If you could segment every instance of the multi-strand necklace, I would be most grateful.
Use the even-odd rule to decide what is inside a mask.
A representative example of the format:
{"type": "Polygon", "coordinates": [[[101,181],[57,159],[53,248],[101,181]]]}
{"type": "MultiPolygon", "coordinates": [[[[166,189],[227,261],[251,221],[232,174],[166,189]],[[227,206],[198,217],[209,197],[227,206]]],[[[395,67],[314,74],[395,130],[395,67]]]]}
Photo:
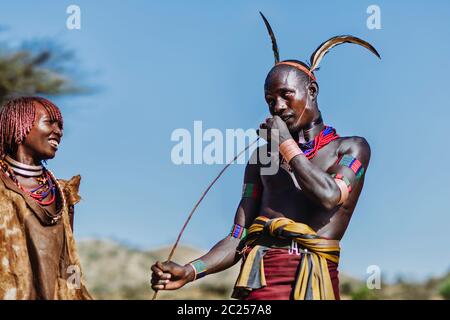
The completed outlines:
{"type": "Polygon", "coordinates": [[[299,146],[307,158],[310,159],[314,158],[318,151],[330,143],[330,142],[339,138],[339,135],[337,134],[335,129],[329,126],[325,126],[316,137],[312,140],[306,143],[300,143],[299,141],[299,146]]]}
{"type": "Polygon", "coordinates": [[[24,164],[13,159],[7,155],[4,159],[0,160],[0,165],[2,169],[14,182],[18,188],[27,194],[41,205],[44,206],[48,206],[54,203],[56,198],[56,185],[52,180],[52,176],[44,166],[40,165],[37,166],[24,164]],[[22,186],[18,180],[16,174],[26,177],[30,177],[35,178],[39,185],[35,188],[29,190],[22,186]],[[50,195],[51,197],[49,200],[45,201],[45,199],[50,195]]]}
{"type": "MultiPolygon", "coordinates": [[[[303,152],[306,157],[310,160],[316,156],[318,151],[330,143],[330,142],[339,138],[339,135],[337,134],[335,129],[329,126],[324,126],[324,127],[317,136],[314,137],[314,139],[306,143],[297,142],[300,148],[303,152]]],[[[284,158],[281,158],[281,164],[283,168],[292,173],[292,167],[288,164],[284,158]]]]}

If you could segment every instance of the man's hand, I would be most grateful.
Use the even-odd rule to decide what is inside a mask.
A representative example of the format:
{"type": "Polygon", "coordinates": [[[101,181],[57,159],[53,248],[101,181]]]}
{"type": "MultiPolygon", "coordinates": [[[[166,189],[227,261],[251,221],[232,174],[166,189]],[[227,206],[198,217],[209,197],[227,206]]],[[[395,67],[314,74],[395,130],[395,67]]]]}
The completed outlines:
{"type": "Polygon", "coordinates": [[[152,280],[151,278],[152,289],[156,291],[159,290],[174,290],[183,287],[187,283],[193,280],[194,276],[194,272],[192,268],[188,265],[184,266],[179,265],[173,262],[167,262],[162,263],[158,261],[151,267],[152,273],[152,280]]]}
{"type": "Polygon", "coordinates": [[[276,116],[268,118],[267,118],[265,122],[260,125],[260,129],[266,129],[269,131],[268,134],[270,136],[273,129],[278,130],[279,138],[279,144],[280,144],[289,139],[293,139],[286,124],[280,117],[276,115],[276,116]]]}

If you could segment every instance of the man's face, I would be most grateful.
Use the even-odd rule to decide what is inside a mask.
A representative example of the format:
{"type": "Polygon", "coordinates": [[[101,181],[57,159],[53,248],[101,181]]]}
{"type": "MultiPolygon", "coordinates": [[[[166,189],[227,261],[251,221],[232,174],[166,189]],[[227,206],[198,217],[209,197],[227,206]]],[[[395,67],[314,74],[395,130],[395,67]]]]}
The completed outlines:
{"type": "Polygon", "coordinates": [[[265,82],[265,98],[272,116],[278,115],[286,124],[291,133],[299,131],[307,122],[305,109],[307,100],[307,91],[304,82],[299,78],[294,70],[282,69],[270,73],[265,82]]]}
{"type": "Polygon", "coordinates": [[[62,132],[61,123],[55,120],[51,120],[51,118],[44,107],[39,102],[34,102],[36,108],[34,125],[31,130],[22,143],[22,146],[30,156],[36,159],[45,160],[54,158],[62,137],[62,132]]]}

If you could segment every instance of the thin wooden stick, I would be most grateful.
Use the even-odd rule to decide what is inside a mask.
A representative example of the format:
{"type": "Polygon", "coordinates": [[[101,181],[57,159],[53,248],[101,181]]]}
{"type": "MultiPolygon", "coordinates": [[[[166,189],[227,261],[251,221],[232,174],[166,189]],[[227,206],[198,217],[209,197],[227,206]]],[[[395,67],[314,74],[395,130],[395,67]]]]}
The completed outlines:
{"type": "MultiPolygon", "coordinates": [[[[231,164],[236,160],[246,151],[259,140],[259,136],[255,141],[248,145],[248,146],[235,156],[233,160],[226,164],[226,165],[204,191],[199,199],[191,211],[180,232],[174,245],[173,246],[171,251],[166,262],[170,262],[178,245],[182,235],[183,235],[184,231],[196,210],[206,195],[215,183],[222,175],[231,164]]],[[[156,299],[159,290],[156,290],[153,296],[152,300],[156,299]]]]}

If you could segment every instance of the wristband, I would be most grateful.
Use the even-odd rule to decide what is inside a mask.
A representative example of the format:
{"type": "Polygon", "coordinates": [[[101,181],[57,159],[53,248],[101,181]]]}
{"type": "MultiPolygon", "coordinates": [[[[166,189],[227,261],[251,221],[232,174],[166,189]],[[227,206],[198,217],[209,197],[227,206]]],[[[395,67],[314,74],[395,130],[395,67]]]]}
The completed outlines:
{"type": "Polygon", "coordinates": [[[200,259],[198,259],[194,261],[190,263],[189,263],[194,270],[194,277],[193,281],[194,281],[203,277],[206,275],[207,269],[205,263],[200,259]]]}
{"type": "Polygon", "coordinates": [[[292,159],[293,158],[298,155],[303,154],[302,150],[301,150],[296,142],[292,139],[289,139],[280,144],[279,149],[279,150],[281,154],[288,164],[289,164],[292,159]]]}

